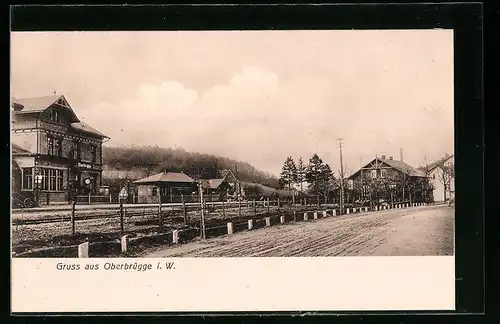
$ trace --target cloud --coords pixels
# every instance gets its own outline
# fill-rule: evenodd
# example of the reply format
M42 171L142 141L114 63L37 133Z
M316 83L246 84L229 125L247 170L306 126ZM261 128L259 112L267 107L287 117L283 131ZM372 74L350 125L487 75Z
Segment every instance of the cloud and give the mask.
M344 162L351 170L378 154L399 156L399 148L403 147L405 159L412 164L418 164L425 156L436 158L453 148L453 38L448 31L281 31L277 32L165 32L79 33L18 33L13 38L12 61L12 83L18 97L26 97L51 94L54 89L66 96L81 118L111 137L110 144L137 144L183 147L187 150L211 153L236 158L277 174L286 156L301 157L306 161L316 152L337 171L339 157L336 138L344 137ZM35 46L37 55L30 54Z

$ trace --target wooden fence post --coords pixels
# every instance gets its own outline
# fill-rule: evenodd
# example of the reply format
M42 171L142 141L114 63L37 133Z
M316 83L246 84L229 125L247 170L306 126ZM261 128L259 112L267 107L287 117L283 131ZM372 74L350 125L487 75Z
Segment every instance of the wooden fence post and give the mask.
M267 202L267 210L270 211L270 200L268 197Z
M257 213L257 208L255 198L253 201L254 211L254 215L258 214Z
M238 200L238 216L241 216L241 200Z
M224 201L222 199L222 206L223 218L226 218L225 207Z
M75 215L76 209L75 211L76 203L75 201L72 202L71 211L71 219L72 231L72 235L75 235Z
M161 201L158 206L158 210L159 224L160 229L163 225L162 212L162 206Z
M279 211L280 205L280 200L278 196L277 201L277 207Z
M187 225L187 212L185 203L183 194L181 194L182 203L183 215L184 224Z
M122 233L124 230L124 214L123 205L124 204L120 203L120 228Z

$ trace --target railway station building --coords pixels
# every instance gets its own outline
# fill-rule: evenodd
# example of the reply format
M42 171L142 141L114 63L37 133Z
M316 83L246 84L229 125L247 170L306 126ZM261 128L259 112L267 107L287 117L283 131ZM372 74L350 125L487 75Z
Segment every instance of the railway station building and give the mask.
M20 99L12 98L11 109L12 176L12 194L31 196L41 204L68 202L77 194L97 193L102 183L102 144L110 138L80 120L71 106L63 95Z

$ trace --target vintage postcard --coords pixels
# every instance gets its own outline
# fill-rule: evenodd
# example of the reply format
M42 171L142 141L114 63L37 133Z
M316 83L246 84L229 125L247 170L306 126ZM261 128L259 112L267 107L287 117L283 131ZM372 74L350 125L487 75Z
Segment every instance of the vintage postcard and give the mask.
M453 310L455 306L455 219L453 30L154 31L74 32L12 32L11 37L11 186L12 312L101 312L130 311L179 312L395 310Z

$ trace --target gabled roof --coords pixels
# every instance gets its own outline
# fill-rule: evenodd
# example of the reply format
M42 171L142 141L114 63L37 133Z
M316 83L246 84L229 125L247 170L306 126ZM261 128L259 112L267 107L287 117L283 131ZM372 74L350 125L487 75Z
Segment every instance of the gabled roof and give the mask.
M402 161L386 159L377 159L380 161L387 164L403 173L408 175L411 176L420 177L424 177L427 175L421 170L417 169Z
M232 175L236 180L236 177L230 169L224 169L220 171L220 174L222 179L226 179L229 175Z
M369 168L370 165L376 161L378 161L390 166L391 167L411 177L426 177L425 171L417 169L402 161L386 159L379 158L375 158L364 166L361 168ZM347 178L351 178L359 173L361 169L360 169Z
M13 143L11 144L12 148L12 155L29 155L32 153L29 150L25 149L20 146L16 144Z
M136 184L143 184L174 183L193 183L196 181L184 173L167 172L163 172L155 175L138 180L133 182Z
M76 122L71 124L71 128L72 128L75 130L86 133L99 136L105 138L109 138L108 136L98 131L89 125L85 123L81 122Z
M22 106L22 109L16 111L16 113L39 113L44 111L51 106L57 103L61 99L67 106L67 107L71 112L76 121L80 121L76 115L64 96L65 95L52 95L48 96L25 98L12 98L12 105Z
M50 96L47 96L27 98L17 99L19 98L13 98L13 103L23 106L22 112L41 112L43 111L53 104L63 96L60 95L54 95Z
M439 166L443 164L449 160L450 159L454 157L453 153L452 155L446 156L432 163L425 167L426 166L418 168L424 172L427 171L427 172L431 172Z
M224 179L202 179L202 187L208 189L216 189L226 180Z

